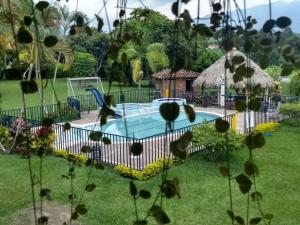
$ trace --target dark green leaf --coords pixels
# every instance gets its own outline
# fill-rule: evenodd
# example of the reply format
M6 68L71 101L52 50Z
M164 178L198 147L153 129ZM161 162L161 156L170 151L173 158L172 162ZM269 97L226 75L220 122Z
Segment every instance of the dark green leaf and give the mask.
M87 186L86 184L85 190L88 192L92 192L96 187L96 185L94 184L88 184Z
M50 201L51 199L50 194L51 190L47 188L43 188L42 190L41 188L40 195L42 198L44 197L48 198L46 199Z
M257 112L260 110L261 106L261 100L258 98L254 98L250 100L249 105L249 109Z
M238 112L242 112L246 110L247 105L246 105L245 101L240 100L236 100L235 103L235 108Z
M176 16L179 16L178 11L178 2L176 1L174 2L173 3L171 9L173 14Z
M177 140L170 143L170 149L174 156L179 158L181 159L185 159L187 156L187 148L191 141L192 141L192 136L193 138L192 132L189 131L184 134Z
M89 138L93 141L100 141L102 136L102 133L99 131L92 131L89 136Z
M82 146L81 148L81 152L84 153L88 153L92 152L92 148L89 146Z
M259 63L261 68L264 69L266 69L269 65L269 57L266 55L262 55L260 58L260 59Z
M145 220L139 220L137 221L136 221L132 224L135 225L146 225L149 223Z
M28 16L24 16L23 20L25 25L28 26L30 26L32 22L32 17Z
M99 163L96 163L95 166L96 169L100 170L104 170L104 168L103 164Z
M92 29L88 26L86 26L85 29L85 31L87 35L92 36Z
M27 140L25 136L21 134L18 134L16 138L16 144L19 145L20 145L26 142Z
M262 194L261 193L256 191L256 192L251 193L251 197L253 201L258 201L262 200Z
M271 19L267 21L266 21L264 25L263 26L263 32L268 33L270 33L274 27L276 23L276 21L272 19Z
M103 25L104 27L104 22L102 18L95 14L96 20L97 18L98 26L97 24L97 29L99 32L102 31Z
M71 124L67 122L64 124L63 130L66 131L71 129Z
M113 22L113 27L117 27L119 25L120 21L118 19Z
M103 136L102 141L105 145L110 145L111 144L111 140L109 138L105 137L104 138Z
M130 152L134 155L136 156L140 155L143 151L143 145L139 142L135 142L137 143L133 143L130 148Z
M136 196L138 192L137 188L134 182L132 181L130 181L129 187L130 193L132 196Z
M245 60L245 58L241 55L236 55L231 59L233 60L231 60L233 65L238 65L244 62Z
M82 27L84 24L84 19L81 15L77 14L76 17L76 24L78 27Z
M68 197L69 200L76 199L76 194L69 194Z
M73 212L71 217L72 219L73 220L74 220L78 219L79 215L76 211L74 212Z
M151 215L153 216L158 224L166 224L170 223L170 220L166 213L164 212L162 208L156 205L154 205L150 210Z
M294 70L292 66L288 64L283 64L281 68L282 68L281 72L281 76L286 76L290 75L293 71Z
M107 122L107 117L105 116L101 116L100 121L100 126L102 126L106 124Z
M147 199L151 198L151 192L150 192L146 190L140 190L139 192L139 196L145 199Z
M244 49L245 53L247 53L251 52L253 46L252 42L248 39L247 39L244 44Z
M261 217L256 217L258 218L254 218L250 219L250 225L256 225L260 223L262 219Z
M262 133L254 133L256 134L251 133L245 138L245 142L249 149L261 148L263 145L264 147L265 141L264 137Z
M251 188L252 184L251 180L248 177L243 174L242 174L238 176L237 175L236 180L239 185L239 187L242 193L245 194L249 192Z
M42 126L47 127L51 127L53 125L54 121L52 118L43 118L42 122Z
M84 204L79 204L81 205L77 205L75 209L76 212L81 215L85 215L87 212L87 210Z
M217 12L221 10L222 8L221 4L219 3L214 3L212 6L214 11Z
M215 123L215 127L217 131L223 133L229 130L230 126L229 123L221 118L218 118Z
M254 175L258 176L259 172L258 168L253 162L247 161L244 166L245 173L250 176Z
M283 16L281 17L280 17L276 20L276 24L279 28L283 29L291 25L292 22L290 18Z
M22 81L21 82L21 88L24 94L29 94L34 93L38 91L38 87L36 82L34 81L36 80L24 80Z
M184 104L186 105L184 105L184 109L186 113L186 114L189 119L190 122L194 122L196 117L195 111L194 110L192 106Z
M38 225L47 225L48 223L48 217L46 216L42 216L38 218Z
M33 40L33 38L30 32L24 29L19 29L18 33L17 34L17 41L22 44L28 44L32 42Z
M235 218L234 218L236 222L240 225L245 225L245 223L243 218L239 216L235 216Z
M121 9L119 13L119 17L123 17L125 14L125 10L123 9Z
M233 49L234 45L233 41L229 39L224 39L222 42L222 47L223 47L225 51L231 51Z
M180 195L179 181L178 178L174 178L173 180L165 180L162 186L161 187L162 192L163 192L165 197L167 198L171 198L177 195L178 198L182 197Z
M231 211L227 210L227 213L228 215L231 219L232 220L236 219L235 218L234 213Z
M75 35L76 34L76 30L74 26L71 26L69 33L69 35Z
M265 219L269 220L273 219L274 216L271 214L265 214L264 217Z
M170 102L172 103L163 103L162 106L161 104L159 109L160 113L165 120L168 121L173 122L178 117L180 110L180 109L179 105L175 102Z
M260 43L262 46L263 47L269 47L273 44L273 40L272 39L267 37L267 38L262 39L260 42Z
M223 167L219 167L219 170L221 174L225 177L229 176L229 169L227 167L221 166Z
M35 6L39 11L43 11L45 9L49 6L49 3L46 1L39 1Z
M50 35L52 36L47 36L44 40L44 44L45 46L50 48L51 47L55 46L58 42L58 40L56 36L54 36Z
M86 166L91 166L93 163L94 162L92 158L91 160L90 157L85 163Z
M113 104L113 95L106 95L108 94L104 95L104 100L106 105L109 107ZM122 58L124 54L126 56L126 60L127 62L127 57L126 53L123 53L122 56Z
M253 27L253 23L252 22L248 22L247 24L246 22L246 29L249 30Z

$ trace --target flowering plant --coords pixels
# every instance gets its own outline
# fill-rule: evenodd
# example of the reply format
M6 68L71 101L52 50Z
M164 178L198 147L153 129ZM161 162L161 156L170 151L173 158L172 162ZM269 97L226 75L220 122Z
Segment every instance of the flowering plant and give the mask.
M38 151L38 152L45 153L43 152L49 153L53 151L53 146L55 139L55 133L51 127L42 127L38 129L37 129L34 135L34 136L33 140L31 144L31 148Z

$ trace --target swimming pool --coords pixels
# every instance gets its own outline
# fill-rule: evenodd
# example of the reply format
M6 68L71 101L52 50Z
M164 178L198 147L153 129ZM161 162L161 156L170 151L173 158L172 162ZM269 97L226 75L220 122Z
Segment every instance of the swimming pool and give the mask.
M131 116L126 118L128 131L128 137L140 138L144 138L155 135L165 133L165 126L166 122L161 116L159 112L153 112L155 113L150 113L142 115ZM196 120L192 123L188 120L186 115L184 111L181 111L179 115L174 124L174 129L178 129L200 123L204 121L204 120L208 121L213 120L219 117L219 115L210 113L202 112L196 112ZM103 126L102 131L104 133L117 135L122 136L126 136L125 126L124 123L124 119L119 119L110 121L105 125ZM85 129L90 130L94 129L96 131L100 131L100 125L91 124L83 127Z

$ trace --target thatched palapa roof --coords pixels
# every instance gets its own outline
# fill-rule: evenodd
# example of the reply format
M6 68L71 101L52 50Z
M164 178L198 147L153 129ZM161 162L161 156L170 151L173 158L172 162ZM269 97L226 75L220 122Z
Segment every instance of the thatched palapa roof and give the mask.
M196 78L201 75L199 74L201 73L193 72L195 71L190 71L182 69L177 72L175 73L177 74L172 74L170 69L167 69L160 71L156 73L152 74L152 77L158 79L167 79L172 77L181 78Z
M218 60L208 68L202 72L200 76L193 82L193 87L217 87L219 88L224 81L225 73L225 65L226 57L224 56ZM259 85L262 88L270 88L274 87L274 81L272 77L271 77L254 62L255 61L250 60L250 66L255 70L254 74L251 78L251 86L255 86ZM227 88L234 88L245 89L247 82L247 78L244 78L242 82L234 83L233 78L233 74L227 68ZM233 56L240 55L246 59L246 56L241 52L237 50L233 50L228 53L228 59L232 58Z

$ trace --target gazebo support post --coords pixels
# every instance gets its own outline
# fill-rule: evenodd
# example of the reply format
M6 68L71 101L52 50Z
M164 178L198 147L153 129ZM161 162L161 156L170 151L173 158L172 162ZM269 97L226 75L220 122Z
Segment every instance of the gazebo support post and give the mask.
M218 99L217 98L218 104L219 105L220 105L221 93L221 87L218 87L217 95Z

